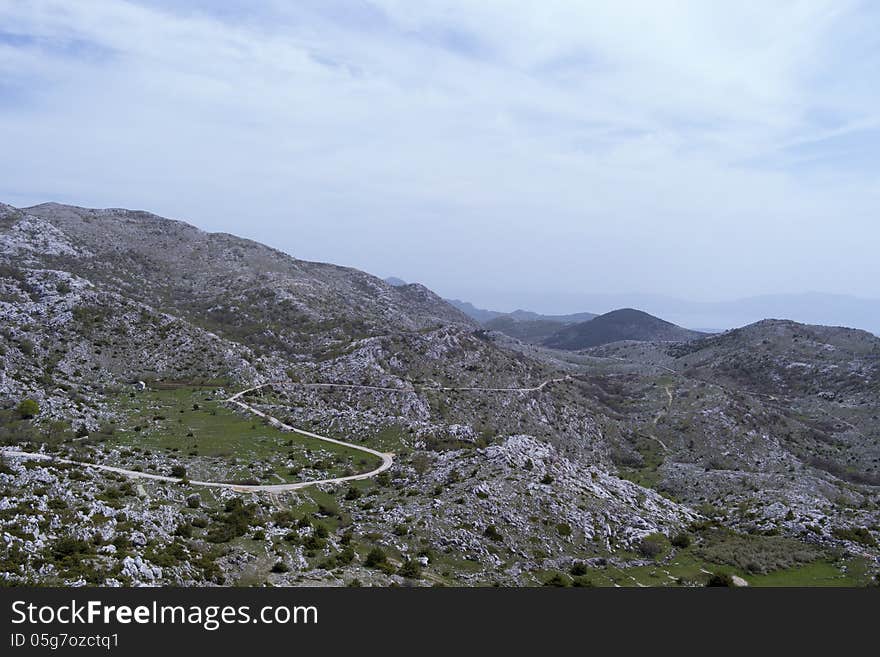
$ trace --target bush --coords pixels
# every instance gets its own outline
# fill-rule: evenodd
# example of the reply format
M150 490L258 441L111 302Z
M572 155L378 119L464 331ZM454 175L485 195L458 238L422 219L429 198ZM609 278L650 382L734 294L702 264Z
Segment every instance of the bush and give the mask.
M339 564L344 565L350 564L354 561L356 554L353 548L349 545L337 554L337 560Z
M23 400L18 404L17 411L19 415L22 419L29 419L33 418L39 414L40 410L38 403L32 399L28 398Z
M209 531L206 537L208 541L216 543L223 543L246 534L250 526L256 523L255 513L257 507L252 504L246 504L239 498L233 498L227 502L225 509L225 515L221 517L220 522Z
M659 533L655 533L647 536L642 539L638 547L639 552L644 556L650 558L655 558L664 552L668 546L668 542L665 536Z
M683 549L689 547L691 544L691 539L690 535L685 532L680 532L673 537L671 542L674 547Z
M503 535L499 531L494 525L488 525L484 531L484 536L494 541L499 542L503 541Z
M570 578L562 573L555 572L545 579L542 586L563 587L571 586L572 582Z
M326 543L324 539L320 537L315 534L312 534L304 538L302 542L303 547L308 551L314 551L321 550L325 547Z
M422 574L421 568L419 564L412 560L406 560L401 566L398 571L398 574L403 577L410 579L420 579Z
M596 587L596 583L586 575L582 575L573 578L573 586L583 588L591 588Z
M733 577L728 573L716 573L711 575L706 585L708 587L734 587Z
M364 562L364 566L371 568L377 568L386 564L387 562L387 554L378 546L372 549L368 554Z
M861 544L870 547L876 546L877 542L868 530L863 527L858 527L854 528L833 528L832 535L836 538Z
M724 564L756 574L763 574L812 562L823 556L823 551L816 546L780 536L742 535L727 530L717 529L703 534L701 543L693 547L693 552L697 557L716 564Z
M271 572L276 573L285 573L289 571L290 567L283 561L279 560L272 566Z
M181 478L186 477L186 468L181 465L175 465L171 467L170 473L172 477Z
M582 562L575 562L571 567L569 572L573 576L582 576L587 574L588 570L587 566Z
M93 548L88 542L70 537L62 537L53 544L50 549L50 554L53 559L59 562L66 563L72 560L80 560L82 557L93 553Z

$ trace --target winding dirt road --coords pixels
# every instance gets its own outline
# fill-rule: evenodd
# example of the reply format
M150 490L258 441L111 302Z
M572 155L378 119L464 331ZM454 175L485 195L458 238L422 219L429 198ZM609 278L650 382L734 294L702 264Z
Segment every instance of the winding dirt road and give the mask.
M238 492L261 492L276 493L296 490L319 484L332 484L371 478L391 468L393 464L393 454L380 452L367 447L323 436L288 425L241 400L242 396L267 386L276 385L296 385L302 387L329 387L352 388L399 392L408 392L412 389L407 389L349 384L316 383L308 384L292 384L287 382L261 384L238 392L225 401L267 420L270 424L283 431L293 432L319 440L370 454L381 459L381 464L373 470L363 473L340 477L279 484L255 485L244 485L225 482L216 482L196 480L187 480L190 485L229 489ZM48 461L85 467L123 475L135 479L145 479L170 483L181 483L180 478L132 470L113 466L91 463L58 457L42 453L26 452L2 447L0 454L15 458ZM426 386L422 389L444 391L526 392L541 391L548 385L566 380L571 377L565 377L547 380L535 387L513 388L485 388L479 387L455 388Z

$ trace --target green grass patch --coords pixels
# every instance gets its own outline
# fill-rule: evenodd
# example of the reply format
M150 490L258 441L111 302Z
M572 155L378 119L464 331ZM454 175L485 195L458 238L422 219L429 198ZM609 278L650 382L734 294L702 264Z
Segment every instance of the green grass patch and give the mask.
M370 470L378 466L378 458L360 451L326 442L294 432L284 432L253 415L235 411L213 398L211 391L198 388L166 386L162 389L149 389L121 399L118 406L127 416L113 434L106 437L106 444L124 450L124 468L141 461L148 465L150 452L171 457L185 467L188 478L272 484L342 476Z

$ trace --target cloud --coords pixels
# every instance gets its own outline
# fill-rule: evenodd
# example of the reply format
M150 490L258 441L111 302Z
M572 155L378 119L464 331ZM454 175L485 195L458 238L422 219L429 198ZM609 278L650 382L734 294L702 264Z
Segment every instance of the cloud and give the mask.
M598 292L635 290L711 299L747 294L809 289L870 295L880 270L875 255L878 163L864 139L877 140L876 44L869 28L873 5L840 1L717 4L703 2L439 1L171 2L48 2L0 3L0 137L7 155L0 167L0 196L19 205L53 199L87 205L136 206L266 241L302 257L329 260L424 282L445 293L491 304L504 290L516 290L524 305L541 306L552 288Z

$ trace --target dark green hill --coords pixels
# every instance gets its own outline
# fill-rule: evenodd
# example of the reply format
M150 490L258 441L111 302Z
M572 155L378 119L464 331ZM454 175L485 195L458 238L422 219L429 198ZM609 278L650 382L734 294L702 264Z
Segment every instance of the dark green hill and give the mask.
M613 311L586 322L566 326L547 338L543 343L547 346L560 349L573 350L584 349L614 342L630 340L637 341L669 341L682 342L704 337L703 333L686 329L641 311L633 309L622 309Z

